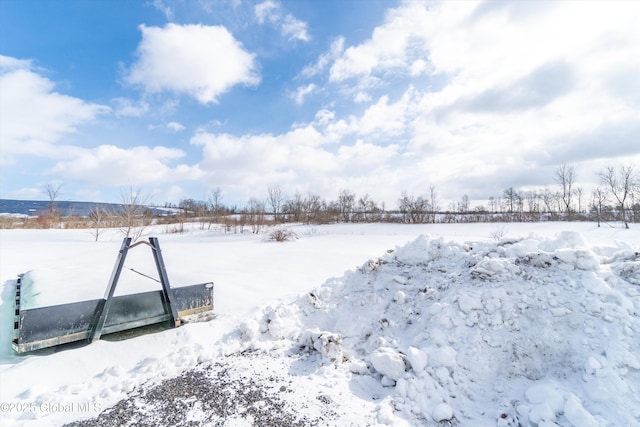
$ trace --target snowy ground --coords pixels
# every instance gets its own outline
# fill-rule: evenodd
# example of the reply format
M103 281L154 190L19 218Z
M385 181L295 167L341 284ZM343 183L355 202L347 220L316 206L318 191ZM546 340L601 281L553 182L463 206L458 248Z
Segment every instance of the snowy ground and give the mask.
M56 425L96 417L102 410L117 408L100 419L107 424L118 410L132 422L156 424L168 407L182 418L170 424L257 425L268 416L280 414L281 425L319 425L602 426L640 426L640 231L583 223L542 224L335 225L293 227L299 238L296 242L276 243L259 236L195 230L185 234L164 234L160 227L153 234L159 237L170 279L174 286L215 281L216 319L118 342L102 341L83 347L37 355L15 356L10 349L15 277L28 271L31 290L27 304L37 306L102 296L122 239L117 233L105 233L97 244L85 230L1 230L0 235L1 330L0 341L0 397L3 425ZM117 292L126 293L144 288L155 289L157 284L126 269ZM133 250L125 266L153 275L153 262L147 248Z

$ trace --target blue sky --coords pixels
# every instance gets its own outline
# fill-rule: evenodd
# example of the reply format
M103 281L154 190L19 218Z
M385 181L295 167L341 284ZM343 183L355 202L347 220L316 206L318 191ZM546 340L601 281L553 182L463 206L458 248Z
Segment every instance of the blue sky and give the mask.
M553 172L563 162L575 167L578 185L588 190L597 183L596 172L611 164L640 165L640 2L467 2L331 0L264 1L178 0L131 1L48 0L0 0L0 198L43 199L46 185L62 185L60 199L117 202L128 187L141 188L154 203L177 202L184 198L207 199L211 191L220 188L225 203L242 205L251 197L265 197L269 186L279 186L287 193L314 193L331 200L344 188L392 207L403 191L418 195L434 186L442 199L486 199L511 186L523 189L555 188Z

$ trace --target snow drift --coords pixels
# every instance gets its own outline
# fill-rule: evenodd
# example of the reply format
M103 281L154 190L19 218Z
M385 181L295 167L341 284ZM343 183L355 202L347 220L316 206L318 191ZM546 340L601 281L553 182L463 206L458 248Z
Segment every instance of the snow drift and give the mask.
M451 421L451 425L548 426L560 425L577 427L639 425L640 419L640 250L625 243L597 247L588 245L578 232L564 232L551 239L533 235L523 239L461 244L424 236L337 279L333 279L291 303L267 307L257 319L244 322L239 331L247 347L306 361L335 375L340 372L353 381L360 377L372 377L390 392L378 406L375 422L396 425L400 419L414 425Z

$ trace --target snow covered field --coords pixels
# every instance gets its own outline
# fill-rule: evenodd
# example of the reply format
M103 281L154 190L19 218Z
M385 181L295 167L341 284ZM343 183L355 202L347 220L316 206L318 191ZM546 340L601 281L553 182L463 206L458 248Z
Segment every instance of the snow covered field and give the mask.
M435 225L349 224L292 227L300 239L284 243L266 241L265 235L235 234L196 230L183 234L164 234L161 227L151 234L159 237L170 280L173 286L215 281L216 319L118 342L105 341L45 355L15 356L10 347L16 274L28 272L34 287L28 303L35 306L102 297L122 238L115 232L103 234L97 244L86 230L1 230L0 235L1 331L0 340L0 397L3 425L49 426L92 417L126 398L127 394L180 375L198 366L215 364L229 368L230 375L245 375L264 383L298 416L325 425L587 426L640 426L640 231L583 223L539 223L535 224L439 224ZM132 250L125 266L155 276L151 253L144 247ZM117 293L157 288L158 284L125 269ZM188 420L223 424L223 420L194 403ZM252 412L236 410L224 425L253 425Z

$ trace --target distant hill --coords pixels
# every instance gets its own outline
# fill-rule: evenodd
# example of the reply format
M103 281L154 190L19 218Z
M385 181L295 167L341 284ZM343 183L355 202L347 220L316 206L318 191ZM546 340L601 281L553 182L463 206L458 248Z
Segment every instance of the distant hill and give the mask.
M37 216L39 212L48 210L50 201L24 200L0 199L0 214L22 215ZM64 216L78 215L76 216L88 216L92 209L99 207L109 209L115 211L119 211L123 209L123 204L116 204L89 202L68 201L57 201L54 208ZM164 209L153 207L148 208L155 214L165 214L168 212Z

